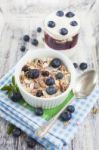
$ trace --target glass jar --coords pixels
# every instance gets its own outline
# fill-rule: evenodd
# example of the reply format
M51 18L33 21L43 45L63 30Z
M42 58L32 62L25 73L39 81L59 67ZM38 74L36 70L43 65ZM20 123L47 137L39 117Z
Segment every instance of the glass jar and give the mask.
M49 48L57 50L64 50L69 52L73 50L70 48L73 48L77 43L79 35L80 27L80 22L78 18L74 12L67 10L69 11L57 11L49 15L45 20L44 24L45 28L44 35L45 39L45 43Z

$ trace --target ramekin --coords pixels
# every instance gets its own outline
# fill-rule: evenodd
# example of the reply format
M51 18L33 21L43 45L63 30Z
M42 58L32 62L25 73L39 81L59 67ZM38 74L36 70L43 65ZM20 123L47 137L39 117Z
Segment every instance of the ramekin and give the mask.
M62 103L66 98L71 90L72 89L73 89L75 83L75 79L76 75L75 76L75 71L74 67L72 63L67 56L64 55L59 52L53 50L43 49L45 48L41 49L29 50L21 59L18 63L15 70L15 80L17 85L18 85L20 92L22 95L25 101L32 106L37 107L48 108L52 108ZM39 98L35 96L34 96L25 90L20 82L19 75L20 77L21 70L24 65L29 61L35 58L41 58L43 57L51 57L55 58L56 57L61 59L68 69L71 75L71 79L70 84L67 90L63 93L55 97L54 96L50 98Z

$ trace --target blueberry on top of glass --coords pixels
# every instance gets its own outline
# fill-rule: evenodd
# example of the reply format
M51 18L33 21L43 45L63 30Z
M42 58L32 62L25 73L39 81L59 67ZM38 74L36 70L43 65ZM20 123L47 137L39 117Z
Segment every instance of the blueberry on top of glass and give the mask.
M67 35L68 34L68 30L65 28L61 28L60 30L60 34L63 35Z
M60 10L56 12L56 15L60 17L64 16L64 12Z
M74 13L70 11L71 12L67 12L65 16L71 18L75 16L75 14Z
M72 26L77 26L78 25L77 21L71 21L70 24Z
M62 72L58 72L56 75L56 79L60 80L60 78L61 80L64 76Z
M53 21L49 21L48 23L48 27L53 28L55 27L55 22Z

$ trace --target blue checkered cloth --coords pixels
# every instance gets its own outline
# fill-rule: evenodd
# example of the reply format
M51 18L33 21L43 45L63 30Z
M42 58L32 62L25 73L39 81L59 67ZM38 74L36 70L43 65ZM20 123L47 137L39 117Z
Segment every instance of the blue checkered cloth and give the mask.
M29 135L35 139L48 150L59 150L66 149L71 140L73 139L74 135L77 131L79 126L78 127L78 123L80 124L84 119L90 111L93 106L96 102L96 101L99 97L99 87L97 86L94 90L90 96L85 99L81 99L81 100L74 99L72 103L75 107L76 110L74 114L73 113L73 117L67 125L65 127L64 123L58 120L57 121L47 134L46 134L44 138L39 138L35 135L35 131L42 125L47 121L42 118L37 116L32 112L25 108L20 105L20 104L12 102L7 96L5 92L1 91L0 92L0 116L18 127ZM0 81L0 87L10 83L13 75L14 75L14 72L15 68L12 68Z

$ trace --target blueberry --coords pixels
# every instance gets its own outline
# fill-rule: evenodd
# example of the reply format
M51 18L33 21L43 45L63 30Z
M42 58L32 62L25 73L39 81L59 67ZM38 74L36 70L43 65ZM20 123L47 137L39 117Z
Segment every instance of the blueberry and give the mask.
M77 26L78 25L77 21L73 21L69 23L71 24L69 25L73 26Z
M23 39L25 42L29 42L30 38L29 35L24 35Z
M54 68L57 68L61 66L62 63L60 59L59 58L55 58L51 61L50 65Z
M34 138L28 137L26 141L28 147L30 148L34 148L36 145L37 144L36 140L32 139Z
M38 27L37 30L37 32L40 32L38 33L42 32L42 28L40 27Z
M55 75L56 77L56 79L62 79L64 77L63 73L60 72Z
M28 78L34 79L39 77L40 73L41 72L37 69L29 69L29 70L26 75Z
M33 39L31 43L33 44L31 45L37 46L38 44L38 40L37 39Z
M23 47L22 45L20 49L23 53L26 49L26 48L23 44Z
M42 73L41 73L44 77L49 76L49 72L47 71L42 71Z
M57 91L57 89L53 86L49 86L46 90L46 92L50 95L52 95L56 93Z
M38 90L36 94L37 97L39 97L43 96L43 94L42 90Z
M48 23L48 27L53 28L55 27L55 22L53 21L49 21Z
M22 133L22 131L20 129L16 127L15 129L14 127L13 133L13 137L18 138Z
M68 111L63 112L60 116L60 120L63 121L68 121L72 118L72 114Z
M56 12L56 15L60 17L62 17L64 14L64 12L60 10Z
M75 107L72 105L68 105L70 106L67 106L66 110L70 112L71 113L73 113L75 111Z
M55 81L53 77L48 77L45 82L48 86L55 84Z
M29 67L26 65L22 67L22 71L26 72L29 71Z
M65 28L61 28L60 30L60 34L63 35L67 35L68 34L68 30Z
M79 65L81 66L79 66L81 70L83 70L87 69L88 66L87 63L84 62Z
M73 64L75 68L78 68L78 64L74 62Z
M43 114L43 109L41 107L37 107L39 108L36 108L35 113L37 116L42 116Z
M20 93L18 92L13 92L11 96L10 97L12 101L17 102L18 100L22 99L22 97Z
M68 14L67 12L65 16L70 18L76 15L72 12L68 12Z

